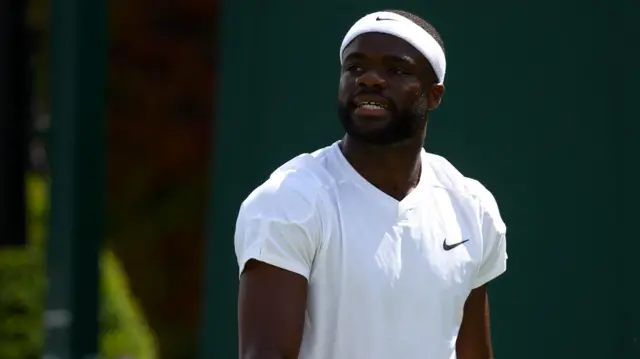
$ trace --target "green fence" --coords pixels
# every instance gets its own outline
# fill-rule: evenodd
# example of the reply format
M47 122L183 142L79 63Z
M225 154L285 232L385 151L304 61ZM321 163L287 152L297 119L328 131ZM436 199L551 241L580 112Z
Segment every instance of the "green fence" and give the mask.
M432 117L426 146L429 151L444 155L468 176L479 179L495 194L509 228L509 271L490 288L494 339L497 358L539 359L570 358L640 358L640 291L637 285L638 265L632 263L640 249L637 232L631 228L633 204L638 196L632 191L636 176L634 153L639 153L635 109L638 71L632 72L639 57L631 36L637 34L639 6L638 1L553 0L480 2L471 0L415 2L406 0L393 2L393 7L416 12L433 22L444 38L449 63L444 104ZM207 299L201 358L236 358L236 297L237 275L232 239L236 213L241 200L278 165L297 154L331 143L341 135L335 112L339 65L337 51L342 37L354 20L368 12L388 8L390 3L378 0L372 2L327 0L321 3L282 1L235 0L224 3L221 46L222 62L211 219Z

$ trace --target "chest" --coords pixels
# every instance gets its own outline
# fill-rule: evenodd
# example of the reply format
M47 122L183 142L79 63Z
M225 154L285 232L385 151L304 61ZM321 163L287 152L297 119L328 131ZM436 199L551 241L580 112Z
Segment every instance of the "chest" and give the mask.
M333 275L339 277L341 286L338 290L365 301L373 300L405 305L436 304L442 301L459 302L457 306L463 305L480 265L482 253L481 235L474 208L463 205L443 191L430 193L423 204L410 208L384 211L373 203L363 206L362 201L343 201L337 210L339 224L332 233L324 252L325 260L319 258L318 265L326 264Z

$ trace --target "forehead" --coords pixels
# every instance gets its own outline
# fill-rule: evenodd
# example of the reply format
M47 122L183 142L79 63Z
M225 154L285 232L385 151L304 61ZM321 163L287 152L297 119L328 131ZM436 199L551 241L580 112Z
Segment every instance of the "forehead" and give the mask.
M383 33L366 33L358 36L346 47L342 55L344 60L351 56L365 57L373 57L377 58L382 57L408 58L417 63L423 63L428 62L424 56L415 48L410 44L404 40L395 36Z

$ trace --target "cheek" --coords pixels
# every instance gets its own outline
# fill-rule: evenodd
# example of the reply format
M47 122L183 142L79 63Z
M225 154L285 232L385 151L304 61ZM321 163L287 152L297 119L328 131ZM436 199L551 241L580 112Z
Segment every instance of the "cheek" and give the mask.
M338 96L340 101L345 102L349 99L354 90L354 82L351 77L348 73L343 73L340 78L339 87L339 92Z
M403 108L408 108L418 104L426 98L426 94L422 92L423 90L421 85L412 83L403 87L402 95L402 99L401 103Z

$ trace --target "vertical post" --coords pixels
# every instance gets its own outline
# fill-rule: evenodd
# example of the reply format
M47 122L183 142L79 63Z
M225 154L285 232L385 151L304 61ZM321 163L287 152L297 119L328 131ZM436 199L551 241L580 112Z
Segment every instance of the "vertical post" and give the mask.
M0 3L0 185L0 246L9 245L22 245L26 244L25 217L25 191L24 180L27 158L26 130L29 119L30 95L29 56L26 26L26 2L18 0L7 0Z
M98 337L98 288L99 274L98 265L100 242L103 235L103 223L105 200L106 83L108 38L107 33L107 0L68 0L52 2L51 92L52 96L51 159L51 209L47 268L49 279L49 289L45 318L46 335L44 359L88 359L97 357Z

